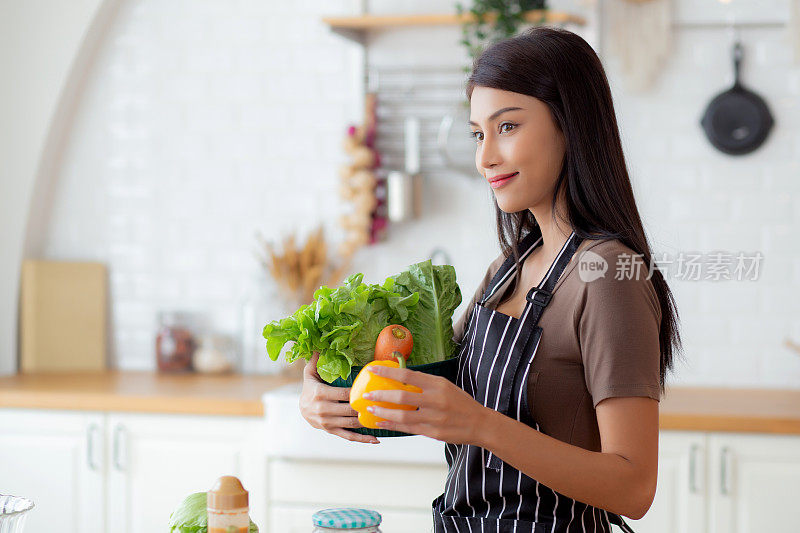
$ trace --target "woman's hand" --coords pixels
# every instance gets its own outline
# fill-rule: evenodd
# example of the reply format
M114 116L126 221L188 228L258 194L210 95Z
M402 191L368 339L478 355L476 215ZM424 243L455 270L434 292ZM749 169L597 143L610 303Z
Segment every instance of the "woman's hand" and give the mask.
M362 427L357 418L358 414L349 404L350 388L330 386L321 379L317 371L318 352L314 352L313 356L305 365L302 391L299 402L300 411L305 420L313 427L351 441L369 443L380 443L376 437L368 435L363 435L344 429Z
M491 411L475 400L466 392L445 378L407 369L382 366L377 366L367 369L375 374L422 388L422 393L397 390L382 390L364 394L365 399L417 406L418 410L410 411L372 406L367 409L377 416L388 421L377 423L380 428L422 435L453 444L477 444L480 440L479 433Z

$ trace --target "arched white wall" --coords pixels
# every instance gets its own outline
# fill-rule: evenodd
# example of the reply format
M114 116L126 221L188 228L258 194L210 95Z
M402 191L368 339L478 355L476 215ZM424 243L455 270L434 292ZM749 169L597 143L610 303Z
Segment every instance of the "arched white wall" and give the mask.
M103 31L120 0L0 0L0 72L4 81L0 86L0 218L0 364L0 374L14 373L17 366L17 314L20 266L24 256L35 255L38 240L40 207L46 205L52 170L58 161L65 130L76 101L75 97Z

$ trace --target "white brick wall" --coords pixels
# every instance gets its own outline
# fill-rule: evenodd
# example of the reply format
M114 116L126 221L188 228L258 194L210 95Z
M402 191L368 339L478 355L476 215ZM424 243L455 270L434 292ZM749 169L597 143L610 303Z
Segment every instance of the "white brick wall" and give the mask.
M292 228L305 232L322 220L330 238L338 242L337 166L346 160L340 143L347 123L362 119L357 46L329 32L318 20L325 14L353 14L358 2L169 1L145 0L126 2L86 86L60 172L44 255L56 258L97 258L110 264L115 365L129 369L154 367L153 335L157 310L179 308L205 312L219 331L236 332L240 297L254 290L253 232L257 229L273 240ZM675 50L655 88L641 95L626 91L613 57L605 57L637 199L656 252L763 251L762 276L758 282L672 282L681 314L687 359L673 383L737 386L800 386L800 357L782 346L786 335L800 342L800 241L793 236L800 218L800 99L800 66L792 63L785 30L779 26L742 28L745 50L744 83L768 99L777 124L763 149L738 159L716 153L703 136L698 122L709 99L732 82L729 35L724 26L675 28ZM441 173L427 177L424 220L391 228L390 240L360 252L355 268L376 281L426 257L435 246L443 246L453 259L466 300L497 253L489 191L480 181ZM456 28L389 31L370 40L370 64L463 64ZM715 6L699 12L682 0L677 11L683 21L724 20L724 12ZM408 11L449 11L453 2L441 0L408 7ZM596 20L590 2L557 2ZM785 1L777 1L771 21L785 19ZM740 7L739 20L760 16ZM387 3L375 2L375 11L388 12ZM594 43L594 26L584 32ZM284 311L276 303L274 319Z
M699 385L800 387L800 357L782 345L787 336L797 340L800 333L800 308L796 303L799 241L792 236L799 212L797 207L800 154L797 143L800 95L796 79L800 66L792 62L786 31L780 26L745 26L739 30L746 51L742 70L743 84L760 93L770 105L776 124L768 141L757 151L744 157L728 157L714 150L706 140L698 123L710 98L733 83L730 32L723 26L677 26L675 36L675 50L655 88L643 94L629 94L624 90L613 58L606 58L628 159L642 213L655 250L672 254L682 251L708 253L717 250L764 253L759 281L671 281L680 310L687 360L673 382ZM679 19L693 22L726 21L717 3L707 3L708 10L697 10L684 1L678 3ZM786 2L777 2L769 22L785 20ZM759 15L738 4L737 21L752 21Z

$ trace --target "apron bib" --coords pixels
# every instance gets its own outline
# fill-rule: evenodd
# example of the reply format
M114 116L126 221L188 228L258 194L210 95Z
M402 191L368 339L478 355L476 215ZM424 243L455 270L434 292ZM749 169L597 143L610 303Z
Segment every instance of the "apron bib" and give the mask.
M618 525L627 533L634 533L620 516L561 495L505 463L491 452L477 446L445 443L445 454L449 469L444 492L432 502L434 529L435 533L466 532L500 533L513 532L528 533L611 532L611 523ZM459 369L457 384L482 404L539 430L539 426L533 418L526 394L529 371L541 339L542 329L538 324L541 314L550 301L554 287L582 240L572 232L540 284L528 292L524 311L519 319L500 313L483 305L496 293L502 294L512 281L516 270L513 256L507 258L474 308L459 351ZM543 242L540 233L531 232L517 244L521 263Z

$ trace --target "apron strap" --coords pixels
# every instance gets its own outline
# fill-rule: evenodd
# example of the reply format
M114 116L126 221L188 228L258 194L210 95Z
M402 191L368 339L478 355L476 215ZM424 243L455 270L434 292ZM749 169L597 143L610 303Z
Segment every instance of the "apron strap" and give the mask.
M627 525L627 523L623 520L621 516L613 513L607 513L610 523L620 527L624 533L635 533L631 527Z
M573 231L565 243L539 286L532 287L526 295L526 305L522 315L518 322L514 338L509 355L508 367L512 369L509 378L498 383L498 395L497 410L502 413L508 415L513 386L520 367L520 362L525 351L532 333L536 327L544 310L552 298L552 292L559 278L582 241ZM487 467L496 470L500 469L502 461L489 451L486 463Z
M503 286L507 281L513 277L517 267L513 255L509 255L495 274L485 290L479 303L483 305L491 298L493 294ZM537 227L527 234L517 245L517 250L520 257L520 262L524 261L542 241L541 230Z

